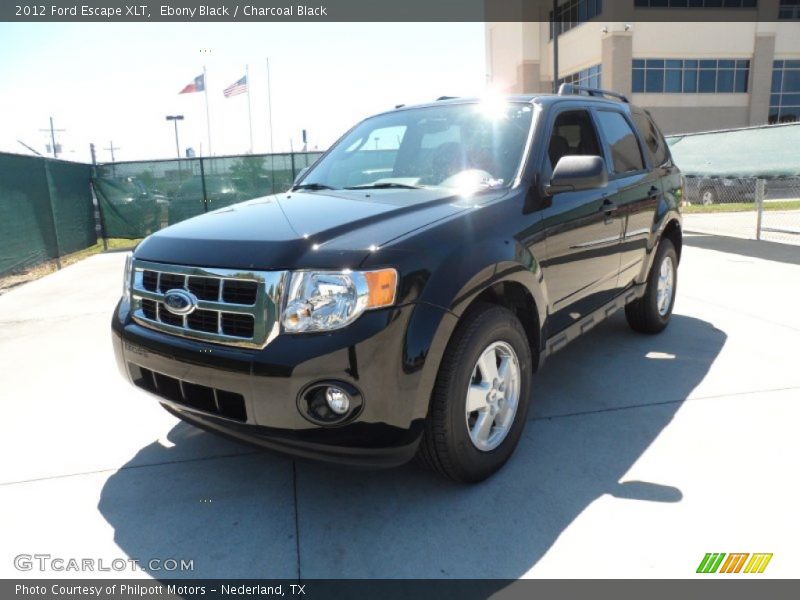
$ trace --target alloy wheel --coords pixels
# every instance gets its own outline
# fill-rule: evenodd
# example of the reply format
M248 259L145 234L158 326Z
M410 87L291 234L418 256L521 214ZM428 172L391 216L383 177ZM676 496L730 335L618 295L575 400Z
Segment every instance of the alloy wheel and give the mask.
M518 358L512 347L506 342L499 341L491 344L482 352L474 368L467 392L465 406L466 424L472 443L478 450L486 452L493 450L499 446L507 436L514 422L520 397L521 374Z

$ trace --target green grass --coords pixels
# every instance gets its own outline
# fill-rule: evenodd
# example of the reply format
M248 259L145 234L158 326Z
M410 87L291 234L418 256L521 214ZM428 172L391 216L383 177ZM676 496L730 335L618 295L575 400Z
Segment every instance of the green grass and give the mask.
M62 265L71 264L95 254L101 253L105 250L102 240L98 240L98 242L94 245L71 254L65 256L61 258ZM109 238L107 241L109 251L116 250L132 249L144 238L135 239Z
M740 212L755 212L756 208L755 203L752 202L748 203L733 203L715 204L704 206L700 203L682 207L681 211L685 214L702 213L717 213ZM764 211L791 210L800 210L800 200L782 200L780 201L772 201L764 203Z

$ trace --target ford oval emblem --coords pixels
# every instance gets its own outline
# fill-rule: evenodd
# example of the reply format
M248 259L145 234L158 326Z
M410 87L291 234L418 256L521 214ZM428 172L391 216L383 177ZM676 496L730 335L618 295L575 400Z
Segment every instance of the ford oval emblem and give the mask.
M179 289L171 289L165 295L163 301L165 307L170 313L181 316L191 314L197 306L197 300L194 295L185 290Z

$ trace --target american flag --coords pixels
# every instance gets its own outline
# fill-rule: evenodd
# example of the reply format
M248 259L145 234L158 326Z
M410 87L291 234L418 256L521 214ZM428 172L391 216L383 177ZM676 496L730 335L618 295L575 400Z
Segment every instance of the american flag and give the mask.
M246 75L223 90L223 93L226 98L230 97L246 92L248 88L247 77Z

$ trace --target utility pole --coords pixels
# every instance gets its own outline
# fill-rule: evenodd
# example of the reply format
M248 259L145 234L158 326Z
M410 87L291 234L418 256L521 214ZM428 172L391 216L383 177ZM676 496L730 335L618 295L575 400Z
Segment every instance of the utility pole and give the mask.
M50 125L49 129L40 129L40 131L46 132L50 133L52 148L53 157L58 159L58 146L56 145L55 132L64 132L64 129L55 129L54 126L53 118L52 115L49 119Z
M558 0L553 0L553 4L551 24L553 35L553 66L554 70L553 89L553 93L558 93L559 85L559 37L561 26L561 19L558 10Z
M268 105L269 109L268 116L269 126L270 154L274 154L273 137L272 110L271 87L271 79L269 58L266 59L267 79L268 101Z
M115 162L115 156L114 151L117 150L121 149L120 147L116 147L113 145L113 141L110 141L110 146L103 149L110 151L111 155L111 159L112 163Z
M165 117L167 121L172 121L174 125L175 135L176 149L177 157L181 159L178 133L178 127L177 125L178 121L184 120L184 115L169 115Z
M96 152L95 145L94 143L90 143L90 153L93 166L97 164L96 157Z

